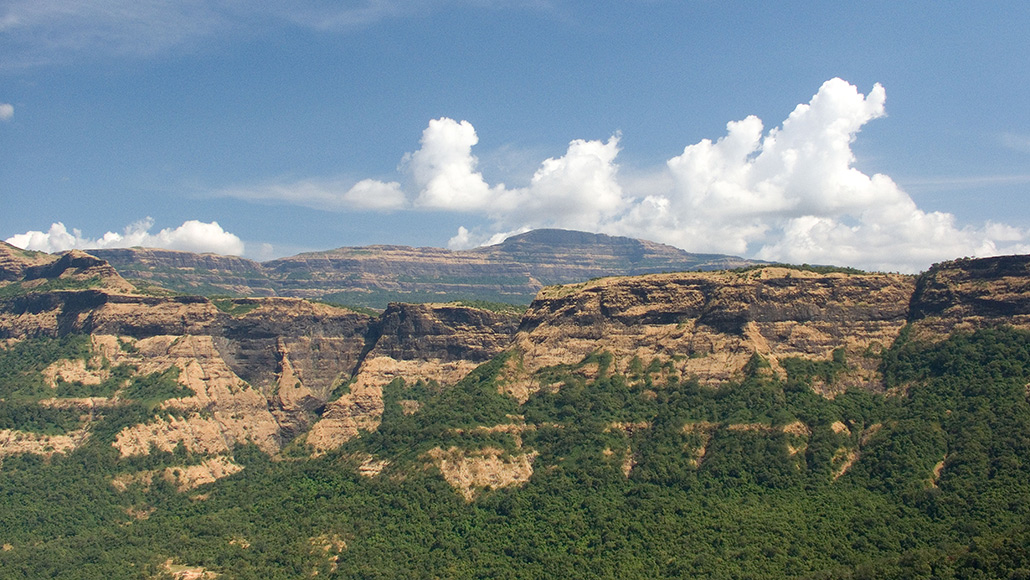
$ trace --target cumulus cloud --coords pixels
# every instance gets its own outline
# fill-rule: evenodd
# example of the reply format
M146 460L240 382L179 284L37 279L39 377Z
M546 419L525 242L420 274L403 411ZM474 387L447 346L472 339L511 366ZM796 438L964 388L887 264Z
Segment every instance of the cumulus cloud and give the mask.
M605 141L573 140L563 156L545 160L525 188L486 183L472 150L479 140L471 123L443 118L432 121L422 135L421 148L405 158L417 189L414 207L469 213L493 220L489 231L462 229L450 241L451 247L461 248L502 239L506 234L544 226L580 229L651 239L697 252L723 252L777 261L836 264L891 271L917 271L938 260L969 255L981 256L1030 251L1030 233L1000 223L961 227L950 213L923 211L888 175L863 173L854 166L856 160L851 145L866 122L885 116L886 90L878 83L866 94L837 77L824 83L808 103L799 104L782 124L767 131L759 118L751 116L727 124L727 134L713 142L709 138L688 146L653 175L632 179L630 188L622 187L618 173L619 135Z
M863 124L884 115L885 89L876 84L867 96L840 78L825 82L809 103L798 105L781 126L765 133L756 116L728 124L726 136L713 143L708 140L686 147L682 155L669 159L667 166L676 183L672 191L645 197L615 228L626 234L643 236L656 231L658 240L694 250L732 252L776 261L845 264L875 269L915 271L943 258L1026 250L1025 236L1014 236L1012 230L999 239L997 227L958 227L952 214L923 211L888 175L867 175L855 168L851 146Z
M617 134L606 141L575 140L570 143L564 156L544 160L532 177L528 186L511 188L501 184L490 186L476 169L478 160L470 151L479 140L472 125L468 122L442 118L431 121L421 137L421 149L405 157L405 161L419 190L414 205L419 208L483 214L493 220L497 228L507 227L513 229L549 226L594 229L624 208L627 201L616 179L617 167L614 162L619 150Z
M207 252L229 255L242 255L245 246L238 236L224 230L217 222L206 223L195 220L187 221L177 228L166 228L152 235L153 220L148 217L125 228L122 233L108 232L99 238L87 238L77 229L69 229L61 222L53 223L48 231L31 231L13 236L4 241L20 248L53 253L73 249L120 248L138 246L170 249L202 253Z
M0 121L6 121L12 118L14 113L14 109L13 105L5 103L0 103Z
M216 191L213 195L256 201L279 202L326 210L337 211L352 209L387 211L400 209L406 206L405 196L398 182L386 182L370 179L365 179L353 184L343 180L323 180L310 179L284 183L273 183L247 187L235 187Z
M473 125L466 121L457 122L447 117L430 121L421 138L421 148L404 159L421 191L415 201L416 206L425 208L474 212L488 210L494 200L505 192L503 184L490 188L484 180L482 174L475 170L478 161L471 153L471 148L479 142Z
M544 160L524 185L489 184L473 151L480 140L471 122L443 117L429 121L416 150L401 158L401 181L366 180L355 183L313 180L224 191L220 194L255 200L274 200L330 210L403 211L449 211L475 217L480 226L461 227L448 243L455 250L498 242L513 234L544 227L577 229L636 237L667 243L690 251L727 253L775 261L844 265L877 270L915 272L946 258L1030 252L1030 232L999 223L962 225L949 213L925 211L886 174L865 174L857 168L852 145L865 124L885 115L886 90L878 83L866 94L839 77L825 82L808 102L799 104L780 125L770 129L755 115L727 123L725 136L693 143L656 170L622 178L619 169L620 135L616 133L606 140L574 139L562 155ZM1013 148L1021 142L1010 136Z

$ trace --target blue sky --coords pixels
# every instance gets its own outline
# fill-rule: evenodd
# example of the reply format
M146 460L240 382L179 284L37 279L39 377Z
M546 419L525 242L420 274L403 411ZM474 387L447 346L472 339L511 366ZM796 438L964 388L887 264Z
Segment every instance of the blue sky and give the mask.
M342 246L387 243L460 248L483 244L535 227L564 227L651 239L694 251L713 251L777 260L915 272L952 257L1030 251L1030 2L818 2L475 0L299 2L0 0L0 239L41 250L139 245L240 254L259 259Z

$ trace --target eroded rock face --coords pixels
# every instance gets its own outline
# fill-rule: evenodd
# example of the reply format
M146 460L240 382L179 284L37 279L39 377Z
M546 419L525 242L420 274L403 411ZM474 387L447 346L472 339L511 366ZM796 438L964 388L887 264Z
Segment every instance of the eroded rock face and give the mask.
M124 457L182 447L203 457L229 457L237 444L252 443L271 454L299 435L319 453L379 427L384 408L382 388L396 378L454 384L477 366L512 348L501 374L501 389L523 402L541 386L538 370L566 364L589 376L604 372L602 362L582 363L590 353L610 353L613 362L606 372L634 373L634 365L660 364L655 379L693 377L713 385L739 377L756 353L770 364L767 372L783 374L783 360L796 357L825 361L842 352L850 369L832 385L815 385L828 395L851 386L875 390L881 388L876 354L889 347L907 322L927 337L942 337L952 330L1004 323L1030 328L1030 256L958 261L939 265L923 276L823 274L780 268L735 272L657 274L631 278L611 278L544 289L520 322L509 316L453 304L392 305L377 319L345 309L290 298L249 298L217 304L203 297L153 297L133 293L104 262L77 251L58 257L21 252L0 246L1 285L20 284L0 302L0 340L90 332L96 360L55 362L44 374L53 385L60 378L94 385L109 376L101 362L132 365L140 375L178 368L179 381L196 395L164 401L153 420L124 429L114 443ZM0 434L0 453L50 453L71 450L90 435L87 428L65 436L49 438L11 431ZM438 452L474 482L477 465L494 464L519 471L529 459L497 456L472 458ZM118 403L118 395L107 398L51 399L40 404L80 408L90 416ZM704 458L704 437L698 436L697 463ZM89 281L90 288L75 289L78 281ZM468 490L494 483L470 483Z
M381 295L373 298L369 295L385 291L394 295L411 295L413 302L423 295L440 295L442 300L477 298L527 304L545 284L565 283L607 275L633 275L663 271L735 268L756 262L725 255L693 254L665 245L636 239L564 230L537 230L508 238L500 244L463 251L390 245L340 248L322 252L311 252L260 263L237 257L140 248L95 250L96 255L108 261L130 278L158 284L187 294L214 287L226 293L244 296L287 296L307 298L342 297L384 309L387 300Z
M615 354L616 371L626 372L632 359L670 361L682 377L694 376L704 383L720 383L738 376L753 354L759 354L770 362L774 372L783 372L777 361L790 356L826 360L842 347L855 371L840 388L853 385L877 389L876 360L865 355L890 345L907 321L909 299L915 287L915 277L884 274L821 274L781 268L767 268L744 272L685 273L604 279L576 285L549 288L541 292L524 317L515 341L527 373L552 365L575 365L591 353L603 351Z
M25 251L0 240L0 282L20 281L24 278L26 269L51 263L57 259L53 256L42 252Z
M27 453L49 457L56 453L66 453L78 447L89 437L88 429L82 428L63 435L45 435L8 429L0 429L0 460L7 456L19 455Z
M518 320L514 317L476 308L447 304L403 304L393 303L379 318L370 329L368 344L373 345L364 357L356 375L357 383L383 385L400 376L410 383L420 379L449 383L457 381L475 367L499 354L509 346L518 326Z
M338 447L345 442L358 436L361 431L373 431L379 427L385 406L381 386L354 385L349 392L326 406L324 413L307 434L306 443L312 447L317 454Z
M486 448L470 451L455 447L446 450L435 448L429 451L427 455L440 470L445 480L461 492L466 501L472 501L481 489L497 489L522 484L528 481L533 473L533 462L537 456L537 452L532 452L512 455L498 448Z
M138 341L135 345L137 352L115 359L119 363L137 360L137 366L144 371L159 372L173 366L179 369L179 383L191 389L195 396L167 400L160 406L172 415L126 428L117 435L114 445L123 457L149 454L151 447L164 451L173 451L180 443L190 452L204 454L229 453L238 444L253 443L269 454L279 451L282 441L280 425L273 415L266 397L237 376L219 356L210 336L160 336Z
M509 316L466 306L431 304L392 304L372 326L366 339L367 352L362 357L349 392L326 406L325 412L307 436L306 442L319 452L337 447L363 430L368 431L378 428L383 410L382 387L399 378L411 383L421 380L449 384L455 383L480 364L489 360L507 348L517 326L517 320Z
M911 319L921 335L945 335L956 329L969 330L1000 324L1005 324L1030 329L1030 256L1018 255L978 259L957 260L936 265L920 277L912 298Z

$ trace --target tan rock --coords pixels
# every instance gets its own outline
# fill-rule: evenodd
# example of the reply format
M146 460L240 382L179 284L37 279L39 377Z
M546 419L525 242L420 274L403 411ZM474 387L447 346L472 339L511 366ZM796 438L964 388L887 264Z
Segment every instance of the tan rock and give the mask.
M57 453L67 453L81 446L89 437L88 429L82 428L63 435L45 435L9 429L0 429L0 460L5 457L28 453L49 457Z
M835 421L831 426L832 431L837 434L844 434L850 436L852 432L848 428L843 422L839 421Z
M575 365L593 352L615 353L614 370L625 373L631 360L671 362L679 377L697 377L702 383L717 384L739 377L753 354L758 353L771 364L773 373L783 374L779 361L790 356L828 361L835 349L844 348L852 371L840 387L883 388L877 373L878 361L863 356L873 344L891 344L906 322L908 302L915 284L915 277L883 274L855 275L814 273L781 268L766 268L747 272L682 273L603 279L572 286L554 287L542 290L524 318L514 342L522 357L523 376L531 376L541 368L558 365Z
M469 451L454 446L445 451L438 447L429 451L427 455L440 470L445 480L461 492L467 501L472 501L480 489L489 488L502 488L527 482L533 474L532 464L538 454L533 452L512 456L500 449L491 448Z
M339 447L343 443L359 435L361 431L372 431L378 428L382 417L384 406L381 387L353 385L349 393L328 404L320 420L316 422L306 437L306 443L314 449L317 454Z
M163 478L176 486L177 490L181 492L188 491L236 473L245 469L225 456L216 456L207 458L199 464L195 465L178 466L165 468L162 473Z

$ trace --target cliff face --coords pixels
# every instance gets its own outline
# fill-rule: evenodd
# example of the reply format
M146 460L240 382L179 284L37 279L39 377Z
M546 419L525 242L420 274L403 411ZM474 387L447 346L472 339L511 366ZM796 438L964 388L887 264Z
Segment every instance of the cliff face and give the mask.
M318 451L330 449L358 435L359 430L373 430L377 427L384 408L382 388L395 379L402 379L409 383L420 381L434 381L442 385L454 384L477 366L502 353L510 344L519 321L511 316L463 306L440 304L393 304L370 326L366 341L366 348L347 393L327 406L325 412L307 436L306 442Z
M55 258L48 254L40 252L32 252L23 250L0 240L0 282L18 281L24 278L25 269L53 262Z
M137 294L106 262L78 251L56 258L11 251L4 265L6 280L0 284L0 337L10 342L28 338L91 334L97 366L131 365L137 377L177 369L178 383L196 395L163 402L163 417L125 429L115 441L123 456L147 454L152 447L169 451L180 445L192 452L213 456L231 452L235 445L249 442L272 454L321 419L314 442L321 448L333 448L362 429L374 429L382 407L381 387L397 376L451 382L507 347L518 321L480 309L450 305L394 305L379 319L345 309L294 298L258 298L214 301L198 296L155 297ZM69 448L85 440L88 434L43 439L20 433L4 433L0 453L21 452L26 445L34 449ZM72 361L61 361L48 376L95 384L104 379ZM90 398L90 407L117 405L117 399ZM341 427L339 417L350 413L356 418ZM348 391L326 409L336 390Z
M91 334L95 356L111 365L131 365L138 376L177 368L178 382L196 395L165 401L160 419L125 429L116 443L124 456L180 446L214 457L231 452L234 445L248 441L273 454L297 436L317 451L325 451L378 426L384 410L383 387L395 379L453 384L479 365L511 349L499 388L522 401L541 388L552 388L549 369L559 367L591 377L606 372L688 378L716 386L767 364L768 372L782 376L791 359L841 362L846 368L829 384L818 381L812 386L829 397L849 387L881 390L878 353L892 344L907 323L918 337L933 340L953 331L1003 323L1030 328L1030 256L955 261L936 266L921 277L881 274L827 274L773 267L733 272L693 272L604 279L543 289L522 318L454 304L392 304L378 317L294 298L209 299L195 296L159 297L137 294L106 262L81 252L49 257L0 246L0 338L9 342L34 337ZM39 449L72 447L89 435L85 432L44 443L24 434L4 433L4 440ZM64 361L48 371L52 385L60 375L98 383L105 377L75 361ZM87 404L99 414L118 399L91 398ZM620 251L639 250L638 261L646 261L650 249L620 243ZM512 244L538 243L540 238L522 239ZM570 255L586 263L595 258Z
M244 258L206 253L202 254L180 251L150 248L89 249L89 253L108 262L128 279L157 285L174 290L205 294L228 294L244 296L273 296L278 295L261 264Z
M754 353L769 361L774 373L782 373L781 360L794 357L829 361L835 351L842 348L852 368L852 374L832 388L841 389L851 386L879 389L874 353L891 344L907 321L909 300L915 286L914 276L823 274L780 268L767 268L743 272L661 274L643 277L602 279L578 285L549 288L540 294L523 319L515 344L521 353L526 374L515 382L530 380L529 392L544 385L531 383L534 371L554 365L575 365L593 352L614 353L616 370L626 372L635 357L645 366L654 361L682 377L695 376L704 383L720 383L740 375Z
M978 259L957 260L936 265L920 277L912 298L911 319L919 333L933 335L950 333L955 330L971 330L988 325L1005 324L1030 329L1030 256L1017 255Z

